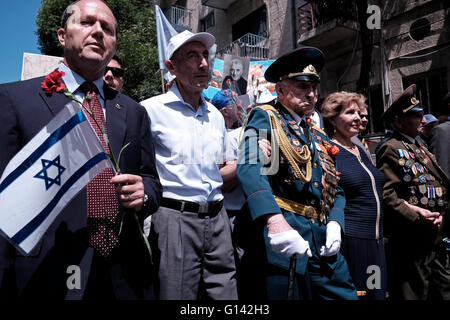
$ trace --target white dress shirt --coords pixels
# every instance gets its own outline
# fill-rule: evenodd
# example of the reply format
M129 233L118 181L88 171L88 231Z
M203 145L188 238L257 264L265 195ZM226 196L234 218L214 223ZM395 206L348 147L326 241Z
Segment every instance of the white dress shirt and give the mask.
M151 129L156 155L156 164L163 190L163 197L196 202L216 201L223 199L221 188L223 181L219 171L220 164L232 159L232 155L227 155L227 132L222 114L211 104L201 97L201 102L197 110L183 100L175 82L168 92L145 100L141 102L148 112L151 123Z
M244 206L246 199L243 191L239 182L238 185L232 190L230 192L224 193L224 205L227 210L240 210ZM238 160L240 142L242 138L244 130L241 126L239 128L232 130L228 132L228 140L229 150L232 150L233 154L233 160Z

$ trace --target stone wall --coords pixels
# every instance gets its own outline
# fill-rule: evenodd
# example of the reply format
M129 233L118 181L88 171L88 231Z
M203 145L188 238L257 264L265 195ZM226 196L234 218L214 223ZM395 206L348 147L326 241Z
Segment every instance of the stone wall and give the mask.
M32 78L39 77L47 74L53 71L57 68L59 63L63 61L63 58L60 57L44 55L28 53L24 53L23 60L21 80L26 80Z

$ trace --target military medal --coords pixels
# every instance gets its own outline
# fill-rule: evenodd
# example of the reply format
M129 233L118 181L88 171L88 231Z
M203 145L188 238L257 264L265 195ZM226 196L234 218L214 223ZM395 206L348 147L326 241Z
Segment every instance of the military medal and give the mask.
M401 149L397 149L397 153L398 153L400 157L398 161L398 164L403 167L405 165L406 159L404 157L404 151Z
M417 163L414 163L414 165L412 165L411 169L412 171L414 176L417 176L418 172L417 165Z
M296 147L300 146L300 143L296 138L292 138L292 143L296 146L298 146Z
M435 195L435 188L431 186L429 186L428 189L428 193L429 197L428 206L430 207L434 207L436 204L435 199L434 201Z
M414 195L410 197L408 201L409 203L413 205L417 205L418 204L418 200L416 196L415 197Z
M409 169L411 169L414 163L411 159L407 159L405 163L405 167Z
M409 199L408 202L413 205L417 205L418 204L418 200L416 196L415 195L415 186L409 186L408 189L411 194L412 194Z
M443 191L442 187L435 187L435 191L437 198L438 196L437 205L441 207L444 206L444 202L442 198L443 192Z
M420 201L422 205L426 206L428 203L428 198L426 198L425 196L421 198Z
M427 186L425 185L419 185L418 187L421 194L423 194L423 196L420 200L420 203L425 206L428 204L428 198L426 196L427 190Z
M337 184L337 181L335 177L331 173L327 172L325 176L325 181L330 184L334 186L338 185Z
M411 175L409 175L409 169L408 169L405 167L403 167L403 172L404 170L405 174L402 179L403 179L404 182L409 183L412 179Z
M422 160L425 165L427 165L428 161L428 157L425 152L422 148L419 148L419 152L421 153Z

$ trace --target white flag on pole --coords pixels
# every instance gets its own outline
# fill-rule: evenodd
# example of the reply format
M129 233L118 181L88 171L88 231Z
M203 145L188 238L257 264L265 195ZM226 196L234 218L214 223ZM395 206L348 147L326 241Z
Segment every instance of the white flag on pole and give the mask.
M30 141L9 162L0 179L0 233L8 239L21 253L28 254L34 248L53 221L70 200L92 179L104 169L112 166L105 153L101 143L82 111L78 103L70 102Z
M163 62L166 60L165 54L167 45L168 45L170 38L178 33L173 27L167 19L158 5L155 5L156 20L157 38L158 45L159 63L160 69L164 71L165 75L167 81L171 81L174 77L167 70Z

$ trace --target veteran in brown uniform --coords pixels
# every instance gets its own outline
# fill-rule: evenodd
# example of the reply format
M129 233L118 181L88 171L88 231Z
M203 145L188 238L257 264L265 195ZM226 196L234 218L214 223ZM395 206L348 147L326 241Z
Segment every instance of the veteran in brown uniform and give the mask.
M380 149L377 154L377 167L385 174L386 180L383 191L383 197L385 208L385 231L389 240L388 253L388 269L391 295L393 299L418 299L423 300L450 299L450 275L448 238L449 234L449 219L448 200L449 180L437 163L435 157L421 144L415 139L421 132L425 122L423 108L415 95L416 88L414 84L409 87L395 100L382 117L385 122L391 125L394 132L392 136Z

